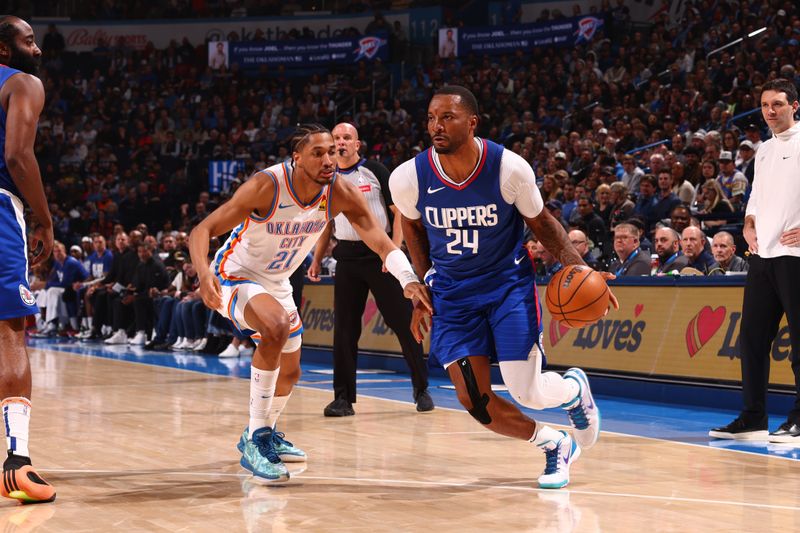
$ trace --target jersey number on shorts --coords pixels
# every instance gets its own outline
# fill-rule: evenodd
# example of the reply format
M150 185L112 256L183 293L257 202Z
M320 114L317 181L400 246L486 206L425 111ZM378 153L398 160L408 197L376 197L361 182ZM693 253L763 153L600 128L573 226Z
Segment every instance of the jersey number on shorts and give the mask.
M471 249L473 254L477 254L479 245L478 240L478 230L473 230L446 229L446 234L449 239L453 238L447 245L447 250L449 254L456 255L462 255L462 250ZM457 249L458 246L462 249Z
M266 270L271 271L283 271L289 268L297 252L297 248L293 250L282 250L277 252L274 257L273 261L270 262Z

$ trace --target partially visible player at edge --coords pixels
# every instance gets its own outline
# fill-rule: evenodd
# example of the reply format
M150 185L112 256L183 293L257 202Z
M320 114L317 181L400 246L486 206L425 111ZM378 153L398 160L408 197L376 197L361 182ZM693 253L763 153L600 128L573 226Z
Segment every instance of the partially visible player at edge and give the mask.
M390 177L390 191L402 216L403 232L417 272L426 272L425 281L431 290L434 310L430 353L446 368L461 403L476 420L496 433L532 442L546 454L546 466L538 481L542 488L561 488L569 483L569 468L581 451L595 445L600 429L600 416L583 370L570 368L563 377L554 372L542 372L541 317L532 264L521 242L525 223L545 247L564 265L584 264L561 225L544 208L532 168L518 155L492 142L474 137L478 121L478 104L473 94L463 86L445 86L435 94L428 107L428 130L434 146L399 166ZM516 401L532 409L561 407L567 410L575 437L528 419L516 406L491 392L490 359L496 355L505 384ZM424 306L415 305L411 331L421 342L431 314ZM619 306L612 294L612 305Z
M253 355L250 386L250 418L239 442L242 466L261 478L277 481L287 481L289 474L284 462L305 461L306 454L284 439L284 435L275 431L275 425L300 375L301 321L293 301L289 277L298 267L319 238L328 222L342 212L365 243L380 256L385 266L401 283L406 297L420 299L428 311L432 310L427 290L419 281L405 255L395 246L369 210L362 193L344 180L336 180L335 147L331 132L319 125L300 126L292 139L292 160L256 173L238 189L234 196L205 219L192 231L189 242L190 253L200 279L199 290L205 304L230 319L237 328L251 335L258 345ZM232 233L214 259L212 272L208 265L209 239L232 229Z
M56 496L54 488L37 474L32 467L28 448L32 385L30 365L25 345L24 324L26 316L35 313L37 309L28 284L28 249L21 197L28 202L38 223L32 234L31 243L34 253L31 264L39 264L50 256L53 245L53 227L37 161L34 154L34 144L39 116L45 101L43 85L37 76L41 54L29 24L15 16L0 16L0 143L3 149L0 155L0 249L4 255L0 267L0 386L0 392L8 455L3 467L2 495L26 503L52 502Z

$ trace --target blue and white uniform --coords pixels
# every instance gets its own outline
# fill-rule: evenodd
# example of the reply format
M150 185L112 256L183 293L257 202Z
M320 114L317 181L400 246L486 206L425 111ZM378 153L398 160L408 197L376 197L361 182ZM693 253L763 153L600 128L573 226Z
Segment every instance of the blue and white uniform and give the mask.
M390 188L395 204L405 217L423 221L429 240L432 269L424 276L433 296L434 312L430 353L444 366L466 356L485 355L503 361L527 360L535 344L540 346L541 314L533 269L527 253L522 246L524 223L522 216L535 217L542 211L543 203L530 165L517 155L492 142L476 138L475 142L480 152L479 161L468 179L458 185L446 175L435 150L429 149L398 167L390 177Z
M0 320L4 320L26 316L38 312L35 298L32 294L28 282L28 252L26 236L26 226L23 215L23 206L21 196L8 170L5 158L5 147L7 112L0 106L0 248L3 252L0 264ZM0 89L14 75L21 71L0 64Z
M323 187L317 196L307 204L302 203L294 192L292 185L293 169L287 162L267 168L261 172L274 180L275 196L267 213L251 213L248 218L236 227L216 254L212 267L222 286L222 306L218 311L233 322L238 329L258 342L261 336L245 320L244 311L248 301L259 294L268 293L284 307L290 318L290 336L283 351L292 352L301 346L302 322L293 300L289 277L303 262L320 237L330 218L330 193L333 183Z

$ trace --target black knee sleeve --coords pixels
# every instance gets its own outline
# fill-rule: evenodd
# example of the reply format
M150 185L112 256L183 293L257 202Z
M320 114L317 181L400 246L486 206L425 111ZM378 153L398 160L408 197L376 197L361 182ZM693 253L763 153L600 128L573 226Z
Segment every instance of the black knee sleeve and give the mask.
M479 388L470 363L467 358L461 358L457 363L462 373L467 391L469 395L472 406L468 411L470 415L482 424L487 425L491 423L492 419L487 409L488 404L490 399L488 395L480 392Z

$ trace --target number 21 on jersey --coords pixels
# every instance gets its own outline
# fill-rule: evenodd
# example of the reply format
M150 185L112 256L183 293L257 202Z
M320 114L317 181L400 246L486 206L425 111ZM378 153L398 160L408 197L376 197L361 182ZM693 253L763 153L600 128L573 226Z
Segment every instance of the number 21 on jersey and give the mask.
M450 255L462 255L463 251L471 250L473 254L477 254L479 245L478 230L474 229L451 229L446 229L446 236L448 237L447 250Z
M291 265L298 251L296 248L292 250L280 250L273 256L273 260L269 263L266 269L268 271L277 272L287 270Z

